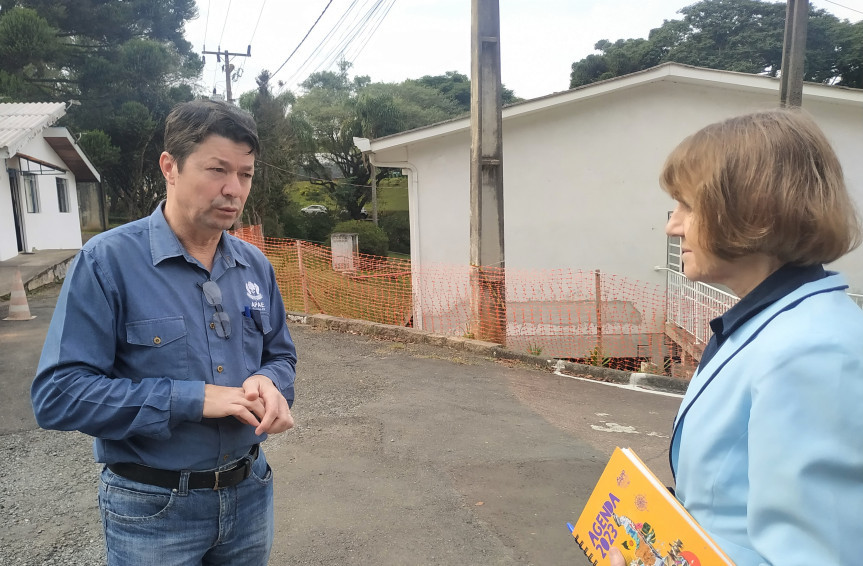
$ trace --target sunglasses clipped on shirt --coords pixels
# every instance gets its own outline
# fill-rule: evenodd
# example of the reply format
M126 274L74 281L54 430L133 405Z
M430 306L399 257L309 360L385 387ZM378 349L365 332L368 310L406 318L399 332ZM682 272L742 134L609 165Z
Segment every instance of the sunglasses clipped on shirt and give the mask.
M208 304L216 309L211 319L210 328L214 329L217 335L221 338L228 339L231 335L231 321L229 316L224 310L222 304L222 296L221 289L215 281L209 280L202 284L198 284L202 289L204 297Z

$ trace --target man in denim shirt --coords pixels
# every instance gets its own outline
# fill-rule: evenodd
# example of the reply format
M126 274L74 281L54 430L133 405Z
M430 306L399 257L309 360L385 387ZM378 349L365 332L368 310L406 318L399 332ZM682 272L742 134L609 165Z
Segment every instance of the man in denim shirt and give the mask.
M239 217L250 190L259 143L254 119L243 111L222 102L199 100L178 105L167 118L160 166L166 180L167 198L151 215L94 237L80 250L63 284L31 392L36 419L42 428L80 431L93 436L96 461L103 462L99 495L109 565L237 564L266 565L273 540L273 478L260 444L268 435L291 429L296 356L274 270L260 250L225 233Z

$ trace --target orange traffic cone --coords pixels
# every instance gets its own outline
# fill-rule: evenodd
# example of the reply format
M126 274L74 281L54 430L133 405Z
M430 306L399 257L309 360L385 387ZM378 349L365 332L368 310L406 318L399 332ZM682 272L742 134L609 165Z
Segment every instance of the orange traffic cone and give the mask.
M20 270L16 270L15 278L13 282L13 286L10 297L10 302L8 316L2 320L31 320L36 316L31 316L24 287L21 276Z

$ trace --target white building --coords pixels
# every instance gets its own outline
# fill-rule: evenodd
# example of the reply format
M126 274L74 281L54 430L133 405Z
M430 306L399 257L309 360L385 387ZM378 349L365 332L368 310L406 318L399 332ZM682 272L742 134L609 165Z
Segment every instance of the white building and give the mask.
M706 125L731 116L779 106L779 80L763 76L706 69L671 63L633 74L508 106L503 111L504 227L505 263L507 270L548 270L562 268L593 270L665 287L667 274L656 266L667 266L669 247L663 228L674 202L659 188L658 176L665 157L683 138ZM470 265L470 119L462 118L378 139L356 141L377 166L402 168L409 179L412 266L420 274L428 264ZM803 105L825 131L842 161L850 190L863 212L863 90L804 84ZM863 293L863 249L859 249L832 265L849 276L853 292ZM432 326L424 315L422 283L415 280L415 326ZM646 333L663 332L655 326L641 329Z
M77 192L77 181L99 182L101 177L64 127L50 127L66 113L65 103L2 103L0 107L0 156L4 161L6 175L0 175L0 261L9 259L20 253L29 253L35 250L80 248L82 243Z

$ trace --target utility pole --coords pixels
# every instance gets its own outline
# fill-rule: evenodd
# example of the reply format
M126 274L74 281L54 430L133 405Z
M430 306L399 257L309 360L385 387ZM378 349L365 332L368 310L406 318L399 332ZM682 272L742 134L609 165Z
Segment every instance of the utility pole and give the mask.
M502 141L502 103L499 0L472 0L471 89L471 149L470 204L471 208L470 239L471 330L477 338L502 344L506 344L506 304L505 291L503 170Z
M802 107L802 99L803 77L809 6L808 0L787 0L786 17L781 67L780 86L780 104L784 107Z
M228 103L233 103L231 88L233 66L230 62L230 57L251 57L251 46L249 45L246 53L230 53L227 49L223 51L219 50L215 51L202 51L203 55L210 54L216 54L218 63L222 61L222 57L224 57L224 61L223 70L225 71L226 81L226 99Z
M378 214L377 191L377 183L376 179L377 171L376 165L370 164L371 179L372 197L372 219L375 226L378 226Z

